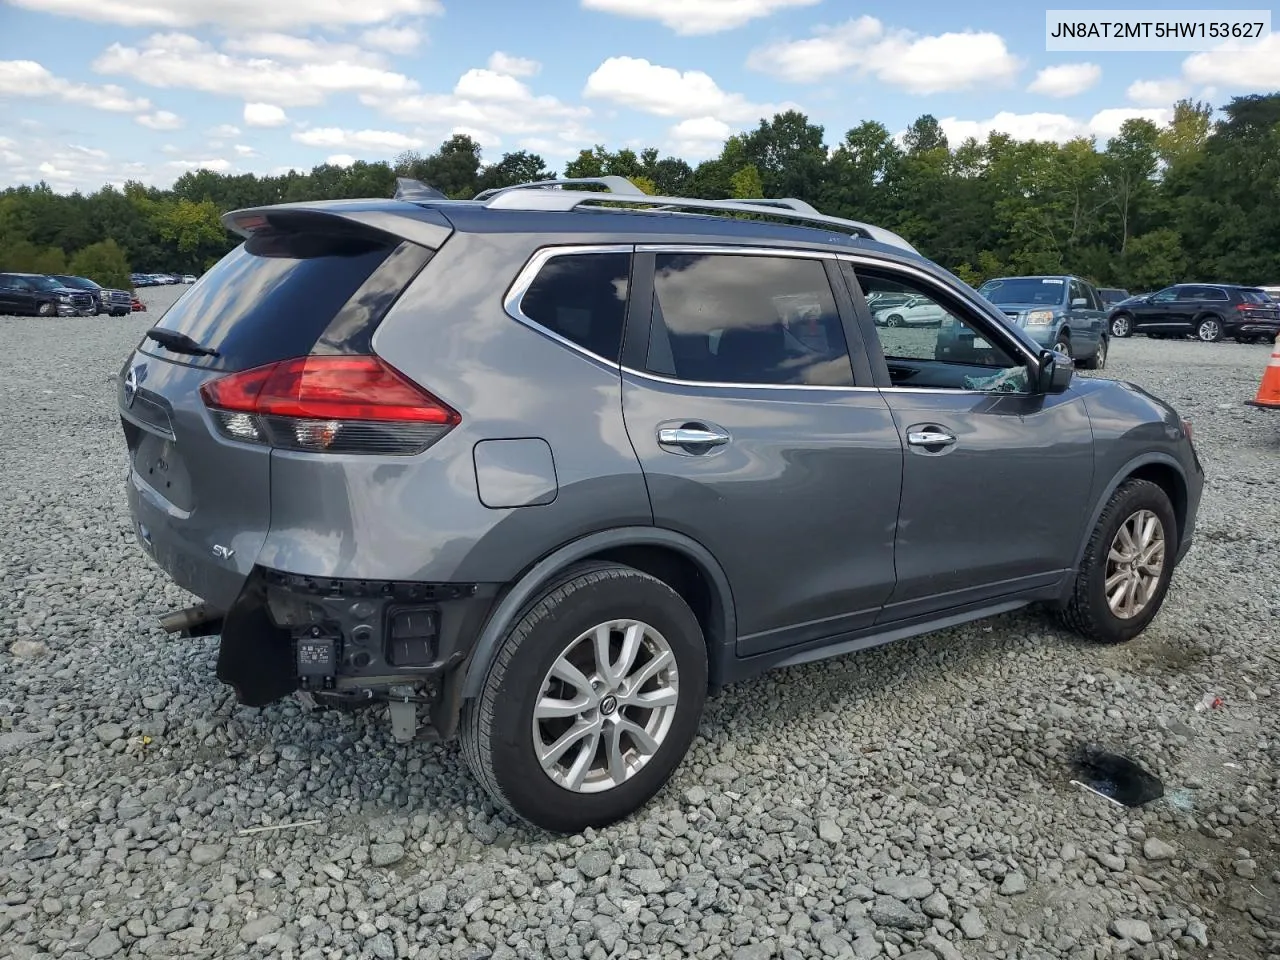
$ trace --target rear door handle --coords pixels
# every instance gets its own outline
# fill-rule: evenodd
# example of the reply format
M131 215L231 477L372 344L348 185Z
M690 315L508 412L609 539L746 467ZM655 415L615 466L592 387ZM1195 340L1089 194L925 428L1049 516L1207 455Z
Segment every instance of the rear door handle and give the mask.
M691 446L719 446L729 442L730 436L726 433L716 430L703 428L681 427L679 428L660 428L657 436L659 445L684 447Z
M907 437L908 443L913 446L924 447L937 447L953 445L956 441L956 436L936 428L926 428L909 431Z

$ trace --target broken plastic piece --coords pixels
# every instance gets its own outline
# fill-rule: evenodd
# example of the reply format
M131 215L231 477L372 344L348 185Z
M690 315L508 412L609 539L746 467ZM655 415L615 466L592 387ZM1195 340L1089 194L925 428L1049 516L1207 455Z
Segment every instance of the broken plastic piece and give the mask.
M1206 693L1195 707L1196 712L1203 712L1207 710L1220 708L1223 703L1222 698L1211 693Z
M1081 785L1115 802L1128 807L1137 807L1164 796L1164 788L1161 780L1135 761L1121 755L1109 752L1096 745L1086 745L1082 750L1076 765L1081 774Z

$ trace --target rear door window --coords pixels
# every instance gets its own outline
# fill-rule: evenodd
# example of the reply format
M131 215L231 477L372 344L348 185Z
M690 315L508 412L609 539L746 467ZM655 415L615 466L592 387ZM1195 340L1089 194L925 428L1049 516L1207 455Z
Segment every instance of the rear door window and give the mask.
M653 312L647 366L651 372L685 381L764 385L853 386L853 371L844 331L823 262L815 259L731 254L665 253L656 255Z
M152 340L144 340L141 350L192 365L238 370L317 352L369 352L368 339L381 316L431 255L425 248L356 236L310 232L255 234L211 268L170 307L156 326L188 335L197 345L217 352L217 356L203 357L171 351Z
M540 326L586 351L613 364L619 361L630 281L631 254L622 252L603 253L567 253L552 257L541 269L520 300L519 312Z

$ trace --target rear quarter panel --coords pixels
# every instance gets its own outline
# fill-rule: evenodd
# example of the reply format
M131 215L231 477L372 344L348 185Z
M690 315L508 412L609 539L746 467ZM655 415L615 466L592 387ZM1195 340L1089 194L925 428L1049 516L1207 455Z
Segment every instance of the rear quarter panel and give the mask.
M263 565L292 572L341 577L449 582L506 582L559 545L603 528L653 523L644 479L622 422L620 370L577 353L507 316L502 303L506 289L538 244L526 234L457 234L447 241L382 322L373 340L374 352L462 414L460 425L418 457L325 457L277 451L273 454L271 530L261 555ZM483 440L542 438L551 449L557 488L551 503L494 509L481 502L473 449Z

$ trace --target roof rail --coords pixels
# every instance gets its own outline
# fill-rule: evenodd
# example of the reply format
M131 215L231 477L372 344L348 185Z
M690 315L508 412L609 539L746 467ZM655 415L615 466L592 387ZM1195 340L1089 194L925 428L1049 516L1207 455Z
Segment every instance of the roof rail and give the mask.
M745 213L796 221L804 225L814 225L918 253L912 245L896 233L877 226L822 214L803 201L792 199L708 200L646 195L639 191L621 194L596 192L552 190L523 191L519 188L509 188L486 198L485 205L493 209L566 212L591 203L630 204L666 209L685 209L715 213ZM607 178L584 178L589 182L601 182Z
M473 199L479 201L487 200L510 192L531 189L548 189L570 185L593 185L606 187L606 192L617 195L644 196L645 194L629 180L620 176L608 175L599 177L564 178L536 181L504 187L487 189L476 195Z
M396 189L393 199L397 200L412 201L448 199L446 195L437 189L412 178L398 177Z

